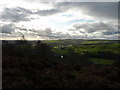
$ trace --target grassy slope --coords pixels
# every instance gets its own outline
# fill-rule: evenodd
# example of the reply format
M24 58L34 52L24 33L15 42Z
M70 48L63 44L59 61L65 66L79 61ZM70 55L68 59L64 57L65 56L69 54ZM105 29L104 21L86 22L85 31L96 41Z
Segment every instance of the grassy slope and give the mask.
M3 74L2 72L3 78L3 89L8 88L86 88L84 89L93 88L91 89L98 88L120 88L120 67L118 63L116 64L111 65L112 62L113 64L113 60L108 59L104 58L87 57L86 59L93 61L97 64L104 64L106 65L102 67L98 67L98 65L94 65L87 67L80 67L82 66L72 64L64 63L64 61L53 58L48 57L42 58L39 54L33 53L34 49L39 50L38 49L35 44L26 48L26 46L22 45L18 47L14 47L12 48L8 46L2 50L7 52L3 52ZM65 54L69 53L69 51L74 50L77 54L82 55L88 55L83 51L88 51L95 54L95 52L101 51L106 50L104 51L109 51L115 54L120 54L115 50L118 50L117 44L113 44L95 45L87 45L81 46L76 44L76 46L72 45L71 46L72 42L74 42L73 44L77 43L81 43L79 41L75 41L65 40L66 41L61 44L58 45L63 46L62 44L69 46L65 49L61 51L57 44L52 43L55 47L51 50L56 53ZM31 49L32 53L31 54L29 50L31 46ZM39 53L43 53L42 51L38 51ZM63 44L66 42L68 44ZM16 54L19 52L21 54ZM14 50L15 48L15 52L13 52ZM73 60L75 60L74 57ZM31 55L26 55L29 54Z
M89 40L85 41L84 40L82 41L66 40L63 40L62 43L66 43L66 45L62 44L60 44L59 48L57 44L56 45L52 50L53 51L58 54L65 55L67 55L68 51L68 47L69 48L71 48L77 53L80 55L84 55L86 51L90 53L96 54L98 52L106 52L106 53L108 52L117 56L118 55L120 55L119 53L120 47L119 49L120 43L111 43L109 42L113 42L111 41L106 41L108 40L102 41L90 41L92 40L88 41ZM90 57L89 61L90 60L97 64L111 64L116 60L112 59L108 59L104 58L104 57L100 59L98 58ZM62 50L61 51L60 46L66 46L67 48L67 49ZM78 45L74 46L75 42L76 44L80 44ZM83 44L91 44L89 45L81 45ZM60 42L62 42L58 40L58 44ZM57 43L57 40L54 42ZM48 43L52 43L50 42L52 41L48 42ZM53 42L55 41L51 42L54 44ZM108 43L106 44L105 44L103 43ZM110 43L111 44L107 44L109 43ZM95 44L97 45L94 45Z

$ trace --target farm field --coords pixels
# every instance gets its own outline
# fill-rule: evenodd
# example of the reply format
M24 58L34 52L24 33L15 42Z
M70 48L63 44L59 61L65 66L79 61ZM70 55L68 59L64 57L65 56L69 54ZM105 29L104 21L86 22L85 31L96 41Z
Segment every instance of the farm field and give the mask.
M54 40L32 41L27 41L22 40L18 41L14 41L14 43L9 43L12 41L3 41L2 46L2 54L3 62L2 60L3 82L3 89L6 88L59 88L86 88L84 89L90 88L94 89L95 88L120 88L120 65L119 67L120 62L119 59L120 55L119 51L120 49L120 45L119 40L91 40L71 39L65 39L61 40Z
M69 52L70 51L75 53L82 57L83 57L90 60L91 61L95 62L95 63L99 62L98 63L102 61L104 64L112 64L112 63L116 61L114 60L118 60L118 56L120 55L119 52L120 47L119 49L120 44L119 41L115 40L117 41L107 40L81 40L77 39L79 40L63 40L47 41L42 41L45 42L47 44L52 46L52 48L53 46L52 51L59 55L62 55L66 57L64 58L66 58ZM60 48L63 47L63 49ZM93 61L92 59L93 57ZM105 61L106 63L104 63Z

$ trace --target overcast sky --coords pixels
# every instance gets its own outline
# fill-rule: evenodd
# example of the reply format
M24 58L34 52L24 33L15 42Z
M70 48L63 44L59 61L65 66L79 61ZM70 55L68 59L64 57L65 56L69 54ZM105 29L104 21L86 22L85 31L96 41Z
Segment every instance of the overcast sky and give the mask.
M78 0L74 0L77 2L73 2L70 0L66 0L66 2L60 2L61 0L56 1L54 0L42 2L42 0L3 0L0 4L0 26L1 30L0 35L2 35L2 39L8 39L15 40L19 39L23 34L29 40L36 40L40 39L41 40L46 39L44 40L53 39L118 39L119 35L118 28L118 0L108 0L104 0L104 2L97 2L94 0L90 0L93 2L86 0L86 2L83 2L83 0L80 1L82 2L78 2ZM97 0L98 1L102 1L101 0Z

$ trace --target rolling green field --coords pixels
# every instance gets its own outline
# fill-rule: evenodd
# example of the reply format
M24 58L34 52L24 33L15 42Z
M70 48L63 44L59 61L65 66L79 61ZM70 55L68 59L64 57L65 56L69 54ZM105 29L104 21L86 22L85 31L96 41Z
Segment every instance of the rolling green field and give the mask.
M38 89L45 88L69 88L88 89L93 89L97 88L98 89L109 88L116 89L120 88L120 63L119 59L120 53L119 54L120 47L120 43L117 42L119 41L111 40L84 40L77 39L73 40L55 40L33 41L15 41L15 43L10 43L6 41L5 40L2 44L2 81L3 89L7 89L20 88L24 89L25 88L29 89L30 88L40 88Z
M53 47L52 50L54 52L57 54L63 55L67 55L70 50L81 56L86 56L85 59L92 61L96 64L107 64L111 65L113 63L117 60L118 60L118 56L120 56L119 49L120 51L120 43L118 43L118 41L102 40L97 41L99 40L53 40L49 41L42 41L52 46ZM64 47L64 49L61 49L61 47ZM104 54L103 56L102 58L102 54Z

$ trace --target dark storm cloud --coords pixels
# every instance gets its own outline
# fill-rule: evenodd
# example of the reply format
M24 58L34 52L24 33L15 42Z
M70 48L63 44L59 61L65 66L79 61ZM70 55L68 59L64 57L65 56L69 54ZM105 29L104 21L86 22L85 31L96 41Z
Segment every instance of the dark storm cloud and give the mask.
M8 24L9 25L5 25L1 27L2 29L2 33L11 34L14 32L14 27L13 29L12 25Z
M94 16L98 18L102 17L100 18L104 17L102 18L113 19L118 19L118 3L116 2L117 3L109 2L100 2L102 3L98 2L100 3L91 3L89 6L89 4L86 6L87 10L86 11L82 11L86 14L90 14L88 15Z
M118 15L118 3L116 2L58 2L60 3L56 3L54 6L57 8L59 8L63 10L69 10L75 8L79 10L83 10L82 11L85 15L89 15L94 17L101 18L118 19L117 17Z

